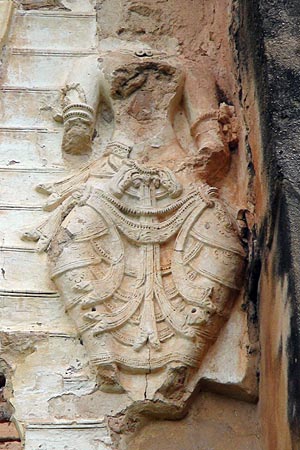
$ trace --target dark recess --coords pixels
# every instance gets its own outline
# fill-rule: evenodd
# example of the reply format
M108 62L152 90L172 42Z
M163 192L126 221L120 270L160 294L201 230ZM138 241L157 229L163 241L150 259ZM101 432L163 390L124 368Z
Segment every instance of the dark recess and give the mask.
M259 306L259 288L260 266L268 254L268 250L272 245L277 257L273 264L273 277L278 282L288 279L288 295L286 300L289 304L285 311L290 311L290 334L286 347L281 349L288 354L288 401L287 405L289 424L293 441L292 449L300 449L300 270L300 49L300 0L237 0L235 4L238 15L239 26L235 28L235 44L237 49L241 78L241 87L248 76L255 76L260 115L261 131L263 147L263 168L266 175L269 207L266 216L259 225L256 238L257 244L251 255L248 292L252 303ZM277 239L273 240L276 225ZM242 90L239 97L243 100Z

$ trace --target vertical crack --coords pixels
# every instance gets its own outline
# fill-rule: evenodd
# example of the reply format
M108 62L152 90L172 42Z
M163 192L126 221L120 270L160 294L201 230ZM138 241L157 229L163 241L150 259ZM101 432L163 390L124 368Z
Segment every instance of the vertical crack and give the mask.
M150 347L148 350L148 365L149 367L148 372L145 373L145 383L144 398L146 401L147 397L148 383L148 375L152 374L151 373L151 369L150 354Z
M145 376L145 385L144 398L146 401L147 397L148 381L148 373L146 373Z

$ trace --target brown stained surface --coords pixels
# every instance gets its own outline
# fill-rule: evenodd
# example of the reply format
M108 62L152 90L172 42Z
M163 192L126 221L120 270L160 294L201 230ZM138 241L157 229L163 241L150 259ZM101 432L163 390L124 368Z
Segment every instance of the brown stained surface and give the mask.
M260 406L262 422L262 430L264 438L264 450L287 450L292 448L288 423L287 410L286 406L288 402L287 395L287 383L288 365L286 349L289 330L289 324L290 316L287 303L282 300L287 298L287 283L282 284L273 277L271 272L272 262L276 256L273 251L269 256L269 262L264 273L262 274L261 289L261 296L264 300L261 305L261 368L261 377L260 388L261 396ZM265 419L272 416L272 422Z
M262 450L258 423L257 420L257 406L210 393L202 393L196 400L188 416L184 419L180 421L159 421L153 422L142 429L129 445L130 450L156 450L160 448L164 450L233 450Z

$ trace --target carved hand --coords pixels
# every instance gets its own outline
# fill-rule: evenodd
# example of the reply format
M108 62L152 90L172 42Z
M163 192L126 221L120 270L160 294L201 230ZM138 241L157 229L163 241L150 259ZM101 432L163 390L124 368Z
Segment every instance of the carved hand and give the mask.
M65 125L62 146L63 150L67 153L72 154L83 154L88 153L91 149L92 140L93 128L92 124L86 122L79 118L68 121Z

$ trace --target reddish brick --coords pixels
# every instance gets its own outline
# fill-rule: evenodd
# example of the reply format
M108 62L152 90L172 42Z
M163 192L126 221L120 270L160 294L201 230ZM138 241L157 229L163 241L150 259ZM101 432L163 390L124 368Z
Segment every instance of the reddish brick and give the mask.
M15 440L19 440L19 436L16 428L14 424L10 422L5 422L7 423L0 423L0 442L11 441Z
M1 443L0 444L0 450L21 450L22 448L22 446L20 442L13 441L15 442Z

